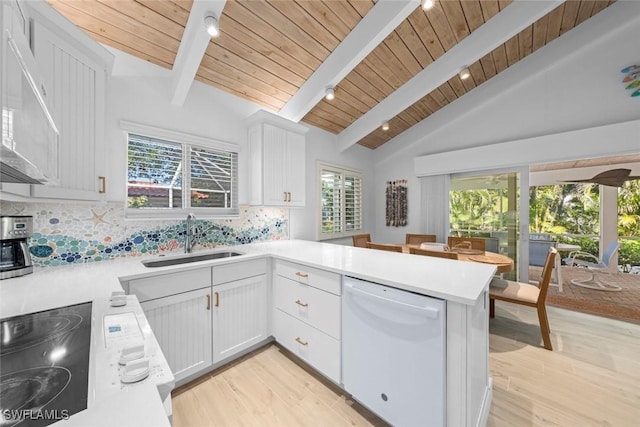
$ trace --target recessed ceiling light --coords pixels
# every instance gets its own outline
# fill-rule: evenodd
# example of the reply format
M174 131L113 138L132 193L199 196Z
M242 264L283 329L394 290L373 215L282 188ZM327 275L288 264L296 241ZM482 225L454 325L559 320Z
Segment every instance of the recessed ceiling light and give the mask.
M387 121L383 121L381 125L381 129L384 131L390 130L389 129L389 122Z
M334 88L330 87L327 87L325 93L325 98L330 101L334 99L335 97L335 93Z
M217 19L214 14L210 14L206 16L205 17L205 21L204 19L206 29L208 33L211 37L217 37L219 34L219 24Z
M463 80L464 80L470 77L470 73L469 69L465 66L466 67L463 67L459 73L459 77Z
M424 10L428 10L432 8L435 4L435 1L433 0L422 0L422 7Z

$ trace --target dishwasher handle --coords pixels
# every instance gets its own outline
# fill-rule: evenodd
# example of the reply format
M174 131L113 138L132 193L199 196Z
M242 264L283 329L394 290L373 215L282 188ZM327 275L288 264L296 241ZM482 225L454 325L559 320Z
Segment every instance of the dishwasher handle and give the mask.
M354 296L363 297L372 301L389 303L398 305L410 311L417 311L428 318L437 319L440 310L433 307L423 307L410 304L393 299L388 298L369 292L358 287L356 284L346 283L345 286L347 293L350 293Z

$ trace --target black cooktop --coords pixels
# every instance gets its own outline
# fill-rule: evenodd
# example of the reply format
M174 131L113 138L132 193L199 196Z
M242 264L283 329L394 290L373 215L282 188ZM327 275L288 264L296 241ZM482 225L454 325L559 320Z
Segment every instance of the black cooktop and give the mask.
M91 321L92 303L89 302L0 320L0 399L1 405L0 426L45 426L64 419L87 408L88 379L91 333Z

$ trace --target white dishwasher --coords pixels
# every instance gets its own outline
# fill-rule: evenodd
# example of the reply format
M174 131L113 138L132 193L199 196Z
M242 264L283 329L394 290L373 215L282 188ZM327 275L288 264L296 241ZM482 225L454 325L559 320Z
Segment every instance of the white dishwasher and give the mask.
M342 316L342 372L343 386L354 398L396 427L445 426L445 392L446 354L445 337L446 303L441 300L345 276L343 283Z

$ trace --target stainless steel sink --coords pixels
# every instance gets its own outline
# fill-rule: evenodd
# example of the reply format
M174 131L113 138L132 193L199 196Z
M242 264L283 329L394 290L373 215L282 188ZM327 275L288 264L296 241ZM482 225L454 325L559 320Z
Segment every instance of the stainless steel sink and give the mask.
M232 257L243 255L243 253L232 251L225 251L223 252L219 252L197 255L193 255L156 260L148 260L142 261L143 265L150 268L168 266L188 263Z

